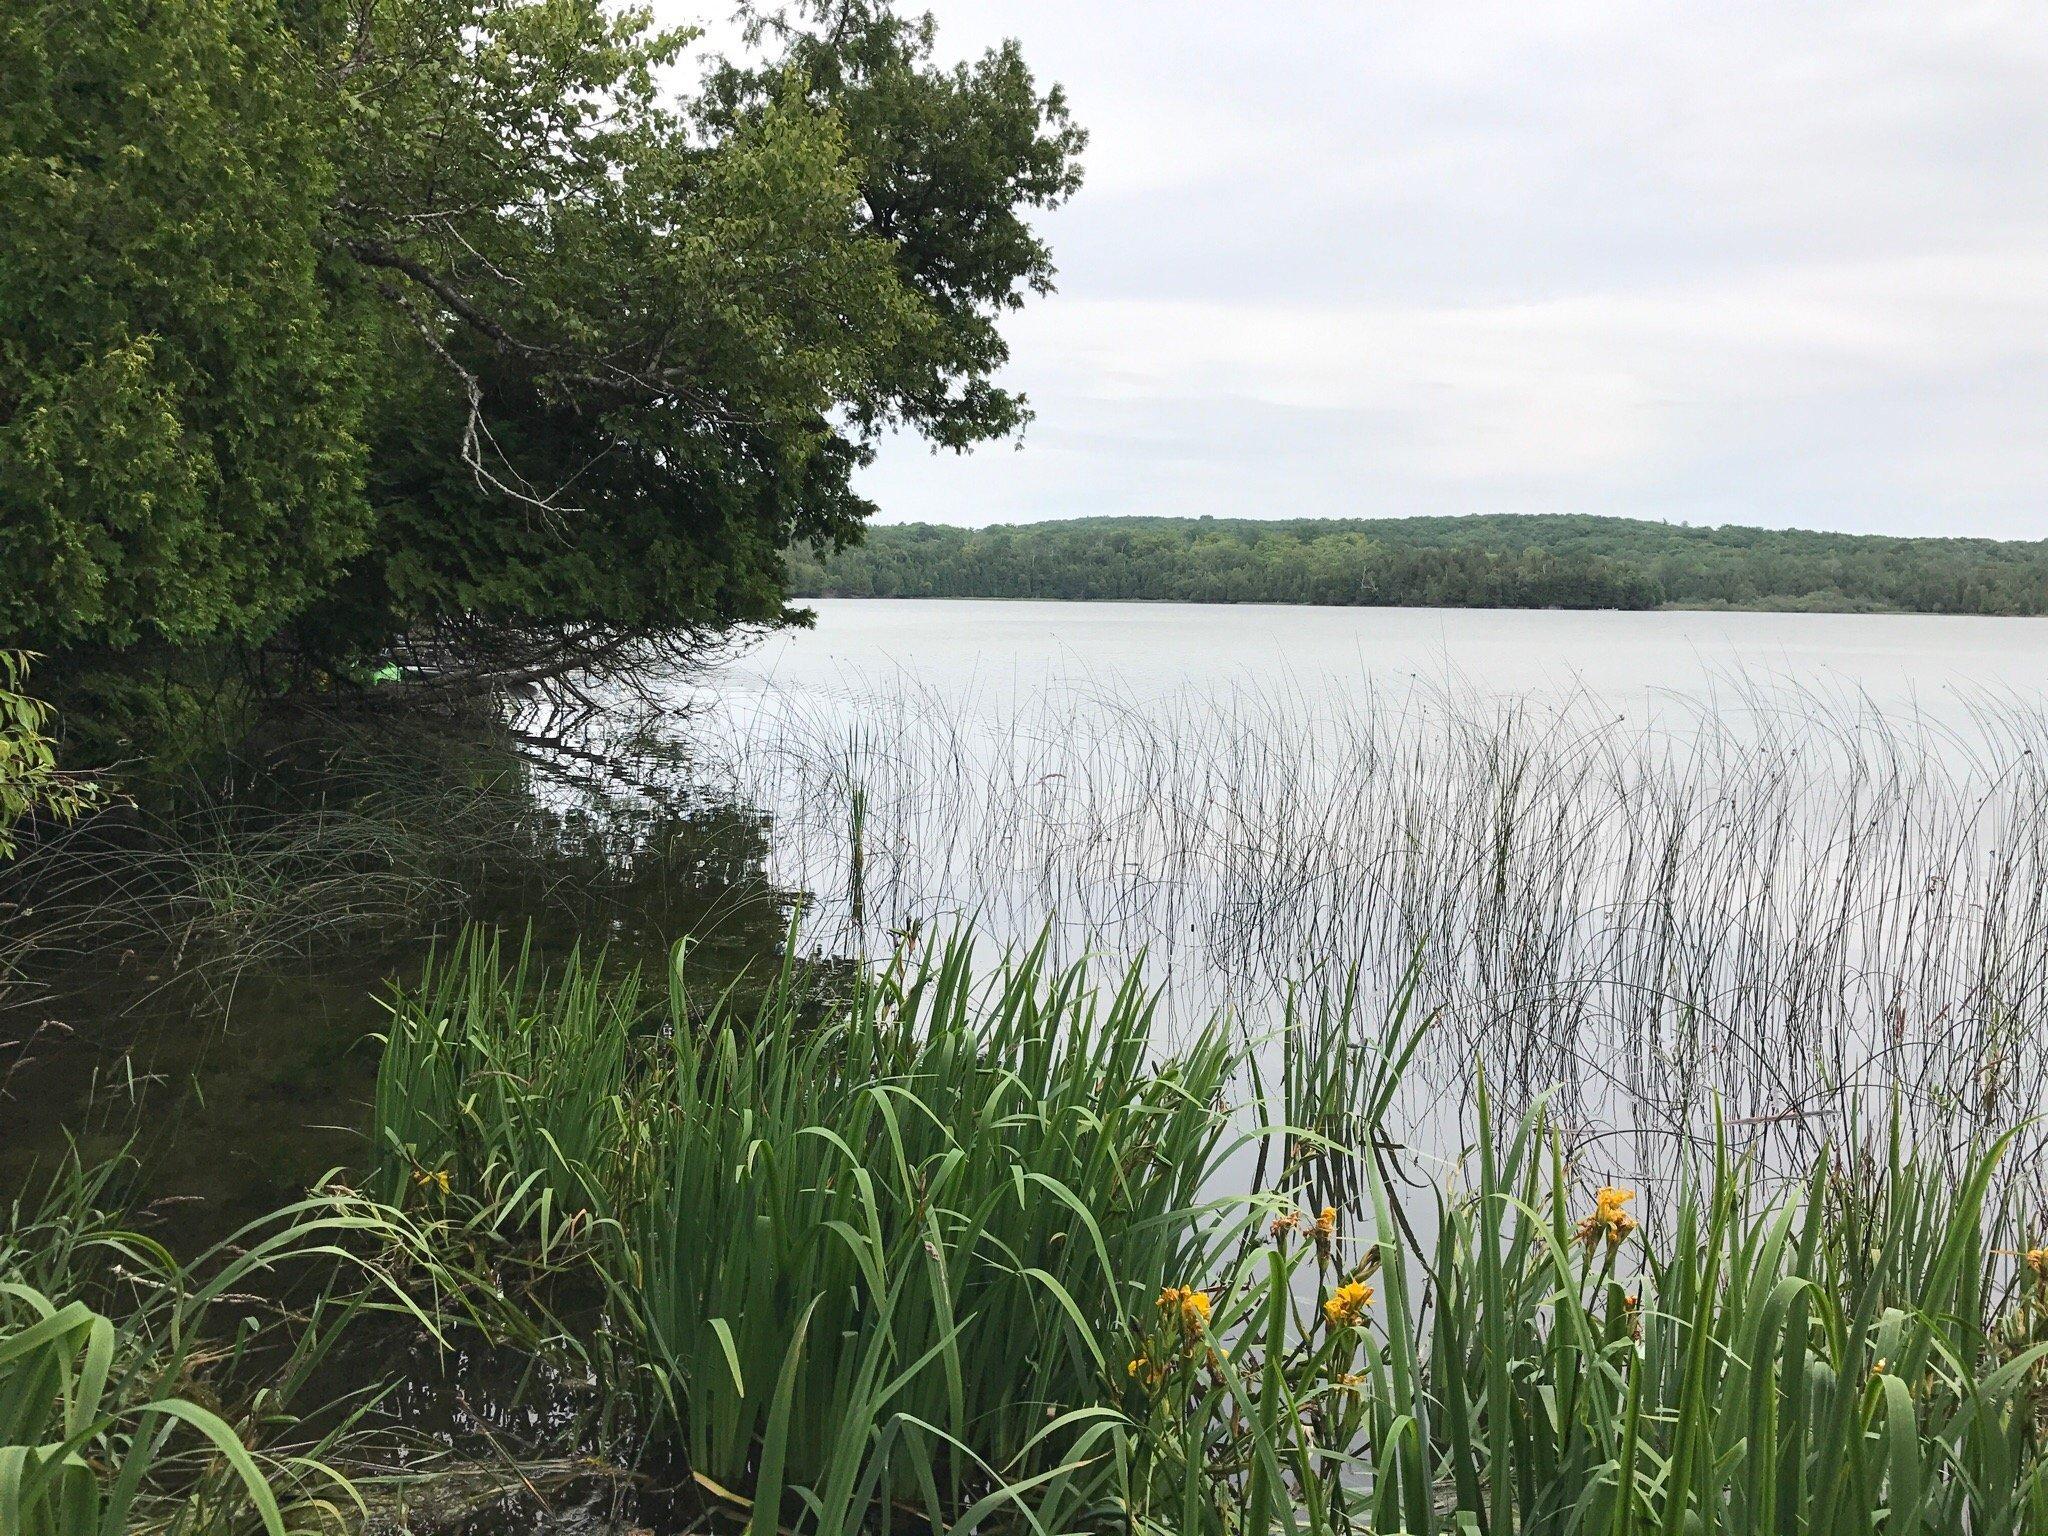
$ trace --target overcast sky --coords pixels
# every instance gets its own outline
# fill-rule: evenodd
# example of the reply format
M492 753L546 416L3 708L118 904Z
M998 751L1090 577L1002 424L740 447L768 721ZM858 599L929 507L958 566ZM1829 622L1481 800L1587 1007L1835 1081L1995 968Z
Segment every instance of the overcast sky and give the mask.
M999 444L962 458L895 443L864 481L887 519L976 523L1104 513L1272 516L1571 511L1858 530L2048 536L2048 4L1959 0L1681 4L1557 0L1293 5L1141 0L935 0L943 51L957 54L1015 34L1042 80L1062 81L1092 138L1082 193L1044 223L1060 265L1059 292L1014 319L1012 379L1038 410L1021 450Z

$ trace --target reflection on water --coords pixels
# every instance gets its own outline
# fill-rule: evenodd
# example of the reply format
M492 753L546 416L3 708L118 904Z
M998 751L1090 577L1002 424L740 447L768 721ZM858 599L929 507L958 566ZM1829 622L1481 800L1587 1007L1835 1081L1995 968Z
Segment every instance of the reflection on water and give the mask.
M1259 1029L1293 986L1314 1002L1359 975L1366 1031L1418 956L1421 1004L1439 1019L1404 1106L1410 1142L1447 1159L1467 1143L1479 1070L1513 1103L1549 1092L1590 1167L1645 1178L1729 1117L1736 1141L1785 1171L1880 1128L1895 1101L1930 1148L2026 1119L2048 1048L2048 719L2029 665L2048 656L2048 625L1937 624L1918 619L1727 615L1388 614L1275 609L1244 616L1143 605L846 604L828 606L816 634L790 637L688 689L700 774L773 818L773 878L812 892L814 942L870 952L895 932L972 919L993 944L1022 941L1050 922L1067 949L1147 956L1180 1021L1229 1006Z
M168 819L128 817L42 847L0 876L8 922L6 986L0 989L0 1189L14 1189L76 1141L89 1160L132 1145L148 1198L175 1203L166 1220L187 1244L212 1238L298 1194L329 1168L358 1164L385 983L408 975L467 920L530 933L543 960L581 945L658 972L675 937L693 934L692 966L721 982L781 948L794 898L768 884L765 817L703 793L674 742L638 742L593 765L567 740L482 728L426 732L311 732L273 751L245 793Z
M1277 1021L1288 986L1312 1009L1358 974L1365 1036L1412 959L1437 1026L1399 1111L1411 1146L1448 1160L1465 1144L1478 1070L1514 1101L1551 1091L1591 1170L1645 1174L1724 1111L1742 1143L1794 1168L1898 1097L1937 1144L2025 1116L2048 1056L2048 721L2030 668L2048 656L2048 623L1828 616L1504 614L1033 604L824 604L821 624L705 676L648 680L670 708L563 718L532 707L512 731L298 734L264 760L260 799L43 849L0 877L12 970L5 997L3 1181L79 1136L96 1153L138 1136L155 1195L207 1197L206 1231L279 1200L358 1151L379 987L469 918L532 931L544 957L580 941L652 965L686 932L699 975L721 979L778 950L801 894L811 952L871 953L903 932L974 921L992 946L1052 932L1068 954L1147 955L1173 1021L1231 1007L1255 1034Z

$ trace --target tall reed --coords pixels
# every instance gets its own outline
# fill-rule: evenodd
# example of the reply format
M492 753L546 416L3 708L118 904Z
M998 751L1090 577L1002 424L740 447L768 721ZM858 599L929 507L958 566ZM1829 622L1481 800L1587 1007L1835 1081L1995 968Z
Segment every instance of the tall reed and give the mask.
M637 972L611 978L576 954L544 987L527 943L507 955L495 934L467 929L444 962L431 963L421 986L394 994L372 1109L371 1136L379 1152L377 1192L398 1201L409 1186L448 1195L458 1174L467 1193L489 1193L497 1205L520 1213L531 1204L539 1221L606 1206L608 1163L621 1152L629 1051L639 989Z
M1433 1173L1402 1157L1387 1125L1423 1021L1401 1008L1372 1032L1349 1006L1291 1011L1273 1040L1219 1018L1164 1049L1140 968L1103 993L1039 945L992 965L963 936L929 954L910 947L824 991L790 961L755 1007L689 995L683 963L650 1017L605 1002L585 970L559 992L469 957L425 988L481 996L395 1012L386 1073L405 1074L443 1017L526 1018L533 1039L575 1043L614 1033L627 1063L604 1141L576 1171L597 1202L582 1257L608 1297L603 1329L630 1342L604 1362L711 1505L752 1528L832 1535L884 1528L1388 1533L1823 1536L1878 1530L2019 1535L2048 1529L2048 1250L1990 1190L2011 1139L1920 1156L1902 1136L1843 1144L1787 1183L1719 1138L1667 1200L1589 1184L1544 1100L1515 1117L1480 1093L1474 1146ZM517 1121L553 1113L545 1096L519 1089L451 1145L447 1197L400 1164L413 1198L492 1201L552 1175L557 1144ZM435 1124L501 1068L485 1052L461 1075L416 1078ZM537 1068L502 1041L520 1084Z
M545 1180L564 1141L540 1125L565 1100L536 1090L531 1042L578 1042L588 1060L637 1044L618 1119L625 1135L575 1167L607 1219L602 1263L620 1321L638 1339L650 1407L707 1485L777 1508L783 1488L800 1489L826 1529L897 1501L956 1517L986 1501L1015 1502L1028 1485L1038 1508L1076 1508L1100 1490L1101 1395L1122 1361L1101 1335L1169 1276L1201 1262L1209 1184L1234 1135L1221 1100L1240 1059L1234 1036L1219 1025L1156 1062L1151 1003L1136 972L1105 998L1079 968L1055 969L1034 949L991 976L976 976L966 939L859 976L841 996L813 997L792 965L750 1012L725 994L694 1010L679 969L659 1028L645 1029L574 977L514 1043L506 1031L461 1036L494 1047L470 1062L448 1048L450 1019L525 1019L523 973L476 968L491 952L475 945L395 1014L378 1095L422 1127L462 1116L475 1132L433 1143L457 1192ZM405 1138L395 1111L380 1114L389 1179L419 1178L424 1140Z
M1375 1015L1419 952L1416 1004L1441 1022L1410 1083L1446 1153L1471 1136L1470 1065L1485 1061L1498 1091L1519 1105L1546 1091L1574 1133L1620 1132L1607 1154L1636 1167L1671 1158L1674 1123L1705 1145L1719 1104L1732 1139L1794 1175L1840 1134L1859 1100L1897 1096L1926 1147L2023 1124L2032 1107L2021 1086L2048 1070L2048 723L2040 706L1968 690L1917 708L1889 706L1816 682L1737 676L1701 699L1667 698L1648 715L1587 694L1492 696L1476 686L1315 686L1270 678L1149 698L1082 679L1019 694L942 692L886 677L813 692L748 689L692 719L700 763L720 792L772 816L775 878L813 892L809 934L820 945L869 952L904 928L969 918L994 939L1020 941L1053 915L1064 951L1147 952L1172 983L1166 1013L1196 1021L1218 1005L1265 1007L1288 985L1338 986L1355 973ZM862 812L862 920L847 900L848 829L855 796ZM2010 1159L2005 1177L2032 1179L2039 1157Z
M318 1427L295 1400L319 1373L348 1327L368 1310L399 1310L437 1336L464 1311L461 1290L447 1284L428 1234L396 1213L338 1188L317 1192L246 1227L189 1262L101 1209L114 1164L88 1170L67 1163L42 1198L17 1200L0 1223L0 1531L12 1536L114 1536L123 1532L224 1533L347 1530L363 1515L363 1500L336 1464L354 1436L356 1410L322 1403ZM283 1273L311 1273L312 1298L288 1310L275 1302ZM397 1281L401 1271L423 1279L439 1304L424 1307Z

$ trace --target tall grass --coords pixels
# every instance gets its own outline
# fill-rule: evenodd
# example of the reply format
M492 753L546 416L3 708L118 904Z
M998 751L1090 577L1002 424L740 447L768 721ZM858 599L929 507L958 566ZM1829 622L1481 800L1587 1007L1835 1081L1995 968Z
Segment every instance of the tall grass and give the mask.
M609 979L574 955L543 993L530 950L525 944L507 958L495 936L470 929L444 964L429 964L427 981L395 1003L394 1026L386 1036L372 1111L371 1136L379 1151L377 1193L395 1201L411 1186L447 1195L459 1175L464 1193L485 1196L506 1211L550 1226L557 1218L603 1206L610 1163L622 1150L628 1049L639 986L636 973Z
M1667 1201L1589 1187L1546 1103L1504 1116L1481 1094L1476 1143L1431 1176L1399 1157L1384 1121L1412 1064L1420 1018L1398 1008L1376 1032L1342 1009L1286 1014L1277 1044L1219 1018L1163 1047L1139 968L1104 990L1039 944L991 965L965 937L927 953L906 944L884 963L821 991L792 962L754 1006L689 994L685 960L650 1007L583 967L557 989L477 941L394 1011L381 1087L416 1125L472 1124L439 1147L450 1190L418 1178L420 1143L384 1137L390 1176L411 1200L477 1201L479 1216L531 1231L547 1216L523 1191L569 1170L590 1200L589 1240L574 1250L608 1299L594 1330L625 1344L601 1359L710 1508L761 1533L917 1529L1523 1533L2026 1533L2048 1528L2048 1253L1991 1188L2010 1139L1921 1158L1901 1138L1847 1141L1790 1184L1735 1155L1721 1136ZM559 1049L606 1062L603 1134L571 1160L542 1129ZM520 1020L518 1028L457 1037L452 1019Z
M1138 1300L1130 1278L1199 1266L1207 1182L1233 1133L1219 1106L1239 1056L1230 1033L1212 1028L1164 1064L1151 1060L1151 1005L1135 974L1105 1000L1077 968L1054 970L1034 951L994 978L975 977L965 941L858 976L843 996L813 997L794 966L748 1011L729 992L693 1009L679 970L660 1018L637 1024L580 971L534 1017L522 968L493 971L490 947L476 942L394 1013L378 1095L389 1179L435 1194L418 1141L390 1128L463 1122L467 1133L432 1143L456 1195L550 1180L565 1139L543 1126L572 1095L545 1091L553 1072L636 1048L606 1136L573 1165L605 1227L602 1260L620 1321L638 1342L646 1400L708 1486L776 1506L780 1487L801 1488L831 1529L893 1501L956 1514L1029 1484L1041 1505L1076 1508L1102 1480L1085 1450L1104 1433L1099 1395L1123 1361L1096 1330ZM454 1020L522 1020L517 1030L451 1029ZM572 1066L535 1042L576 1042Z
M1427 1323L1439 1438L1457 1503L1489 1530L1806 1532L2039 1530L2048 1516L2048 1467L2042 1460L2043 1350L1999 1329L1993 1277L2017 1267L1987 1251L1985 1195L2003 1143L1977 1152L1960 1187L1891 1141L1867 1188L1849 1188L1824 1161L1793 1191L1769 1188L1724 1152L1639 1236L1596 1204L1575 1222L1564 1169L1538 1115L1524 1122L1504 1146L1485 1137L1477 1152L1477 1182L1443 1226L1430 1269L1436 1289ZM2038 1312L2048 1287L2036 1264L2016 1316Z
M272 1213L188 1261L104 1209L115 1163L88 1170L72 1160L39 1197L18 1199L0 1222L0 1531L9 1536L114 1536L126 1532L204 1534L358 1529L368 1505L344 1468L367 1444L359 1431L370 1398L300 1401L324 1378L344 1334L369 1313L400 1313L438 1340L457 1324L483 1320L471 1298L488 1293L440 1262L436 1234L337 1185Z
M1924 709L1887 707L1819 685L1736 677L1707 699L1666 699L1650 717L1586 695L1492 697L1473 687L1307 689L1269 680L1154 699L1072 684L1011 699L854 681L846 692L750 694L693 722L719 791L773 816L775 878L814 892L809 931L822 945L872 952L895 930L968 918L999 939L1020 942L1055 912L1063 947L1150 954L1173 979L1172 1015L1197 1020L1218 1004L1264 1005L1286 985L1360 975L1375 1012L1418 950L1417 1004L1442 1020L1413 1088L1451 1121L1431 1132L1448 1151L1471 1134L1470 1065L1483 1060L1498 1090L1520 1104L1550 1091L1560 1125L1635 1138L1607 1155L1634 1167L1665 1155L1674 1123L1707 1143L1720 1105L1732 1139L1794 1175L1839 1135L1859 1102L1896 1096L1927 1147L2023 1123L2048 1054L2048 718L2037 706L1966 692ZM848 827L858 797L862 921L851 921Z

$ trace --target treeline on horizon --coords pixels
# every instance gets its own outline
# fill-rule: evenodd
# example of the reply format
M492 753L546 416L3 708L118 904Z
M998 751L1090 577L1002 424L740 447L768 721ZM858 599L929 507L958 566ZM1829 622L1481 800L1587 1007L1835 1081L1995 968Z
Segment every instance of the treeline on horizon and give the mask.
M1663 606L2016 615L2048 614L2048 542L1876 536L1730 526L1697 526L1583 515L1475 515L1371 520L1108 517L970 529L926 524L869 527L861 544L822 557L807 548L790 555L790 595L1297 603L1319 605L1648 609Z

